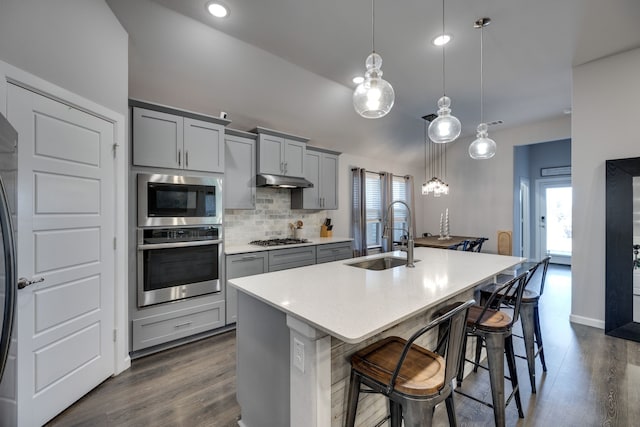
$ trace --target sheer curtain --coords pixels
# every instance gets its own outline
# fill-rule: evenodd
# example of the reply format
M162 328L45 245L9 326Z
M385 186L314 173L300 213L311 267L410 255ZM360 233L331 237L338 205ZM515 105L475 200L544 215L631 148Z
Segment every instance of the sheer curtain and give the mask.
M352 170L352 231L354 239L354 257L364 256L368 254L367 245L367 232L366 209L366 169L354 167Z

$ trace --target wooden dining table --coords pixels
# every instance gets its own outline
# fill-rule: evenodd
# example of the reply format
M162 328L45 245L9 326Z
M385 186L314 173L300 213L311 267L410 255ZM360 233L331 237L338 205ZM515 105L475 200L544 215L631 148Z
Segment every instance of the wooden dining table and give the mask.
M447 249L451 246L461 243L466 240L470 241L478 239L477 237L461 236L450 236L450 239L444 240L440 240L438 236L430 236L426 237L420 237L414 239L414 246L419 247L430 247L434 248Z

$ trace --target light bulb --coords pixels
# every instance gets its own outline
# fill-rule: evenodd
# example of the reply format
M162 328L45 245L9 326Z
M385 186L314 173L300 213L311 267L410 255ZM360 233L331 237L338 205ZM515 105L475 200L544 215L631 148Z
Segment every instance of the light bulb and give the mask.
M461 132L461 122L455 117L450 114L451 110L450 108L451 100L447 96L443 96L438 101L438 117L431 122L428 129L428 137L435 143L446 143L451 142L458 138Z
M367 58L366 62L367 72L366 70L364 81L358 85L354 91L353 98L353 102L354 108L359 115L366 118L379 118L385 116L391 109L394 103L394 99L395 95L392 86L382 78L383 73L380 69L382 62L382 58L376 53L372 53Z
M228 14L228 10L226 6L220 3L214 2L212 2L207 5L208 12L215 17L222 18L226 17Z
M494 156L496 152L496 144L493 140L488 137L488 126L484 123L480 123L477 128L477 138L470 144L469 149L469 154L471 158L476 159L488 159Z

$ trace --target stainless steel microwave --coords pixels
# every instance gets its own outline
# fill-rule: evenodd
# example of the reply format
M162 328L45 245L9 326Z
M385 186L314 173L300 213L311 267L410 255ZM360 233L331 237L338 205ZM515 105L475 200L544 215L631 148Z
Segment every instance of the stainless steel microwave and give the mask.
M139 173L137 177L138 185L138 227L175 226L182 226L222 224L223 207L222 202L222 179L215 177L151 174Z

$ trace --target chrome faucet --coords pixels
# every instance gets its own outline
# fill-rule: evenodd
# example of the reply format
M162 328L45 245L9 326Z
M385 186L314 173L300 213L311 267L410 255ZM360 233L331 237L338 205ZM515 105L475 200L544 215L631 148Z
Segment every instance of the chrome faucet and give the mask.
M412 230L412 215L411 210L407 204L403 201L398 200L392 202L388 205L385 217L383 221L384 226L383 231L383 237L390 239L393 238L390 230L399 229L406 233L406 245L400 246L400 250L407 252L407 262L406 267L411 268L415 267L414 262L414 238ZM395 203L403 204L406 208L408 213L408 226L405 228L395 228L389 225L388 223L390 211Z

